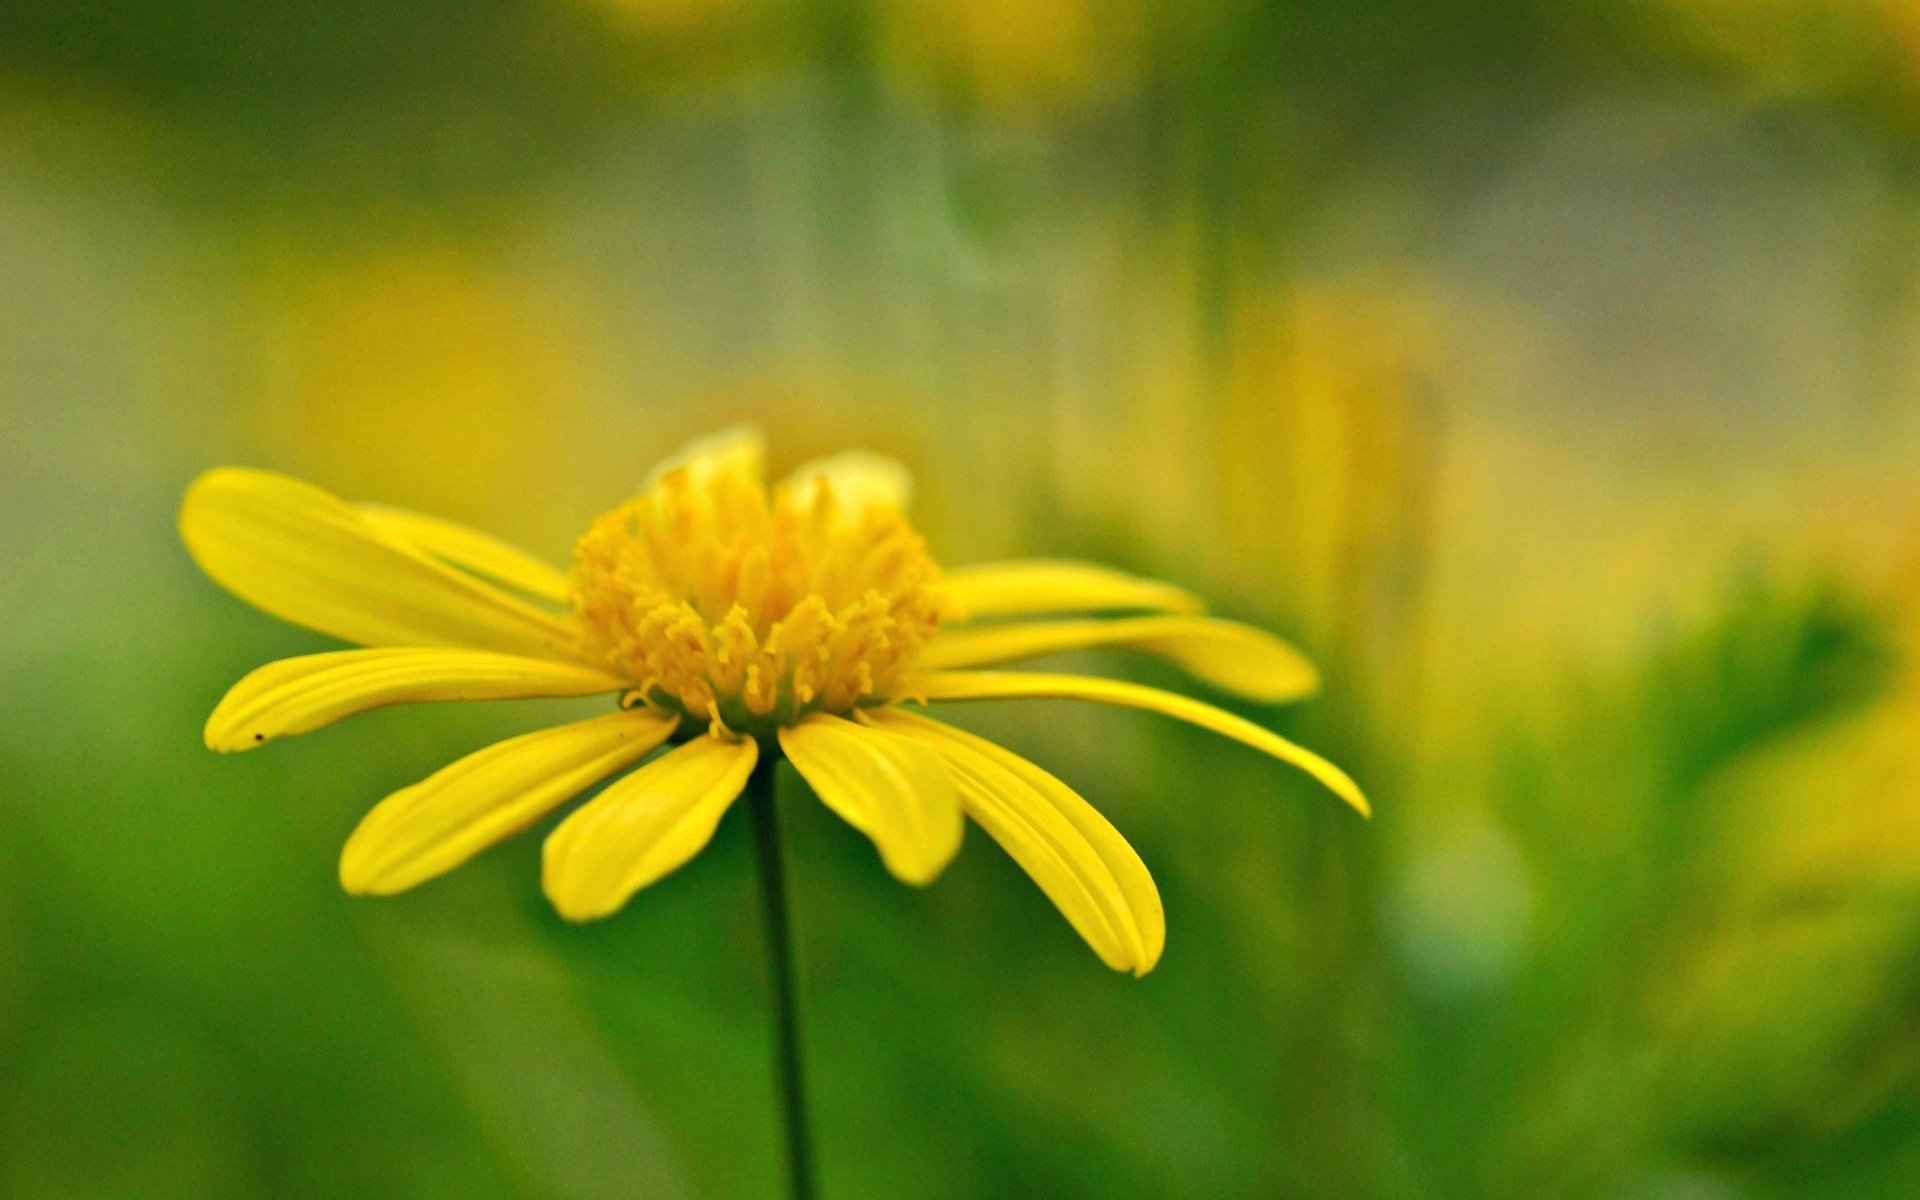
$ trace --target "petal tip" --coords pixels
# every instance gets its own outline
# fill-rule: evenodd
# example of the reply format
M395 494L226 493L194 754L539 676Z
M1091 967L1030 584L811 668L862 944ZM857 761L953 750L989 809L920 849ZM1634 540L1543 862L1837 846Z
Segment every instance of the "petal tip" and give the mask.
M703 480L724 472L737 472L756 480L763 476L767 445L765 433L758 425L749 422L737 424L693 440L655 467L644 479L641 490L648 490L658 485L670 473L685 468L695 480Z
M570 924L581 925L601 920L619 913L632 897L633 892L587 885L563 864L570 856L568 843L555 843L557 834L548 838L542 849L542 891L557 915Z
M928 887L938 879L958 855L963 839L964 817L960 817L951 838L944 838L936 845L921 847L921 853L910 855L882 852L881 857L884 868L899 882L918 888ZM960 812L956 798L954 812L959 817Z
M272 740L266 732L257 730L250 733L225 721L217 711L209 719L203 728L203 742L208 750L222 754L238 753L255 748Z
M915 863L909 864L887 861L883 863L889 872L897 881L915 888L926 888L937 880L947 865L947 861L930 864Z
M570 826L564 821L560 828L548 837L542 845L541 889L557 915L570 924L586 924L611 915L621 907L624 901L617 899L608 903L608 896L582 887L566 868L576 842L563 836Z
M364 865L343 854L338 871L338 877L341 888L349 896L365 896L378 894L373 873L367 870Z
M1271 705L1295 703L1311 699L1321 693L1323 681L1317 669L1308 666L1305 670L1291 675L1275 674L1258 693L1249 694L1248 698L1256 702Z
M609 917L624 906L620 903L609 904L584 897L572 895L548 887L543 889L551 906L564 921L574 925L584 925Z
M349 838L342 851L338 867L339 882L344 892L351 896L378 896L391 895L405 890L417 881L397 877L391 862L383 863L361 834L365 827L364 822Z
M240 490L245 484L263 479L279 478L274 473L254 468L231 466L220 466L205 470L191 480L183 491L177 524L183 537L191 543L191 534L202 514L202 506L221 493Z

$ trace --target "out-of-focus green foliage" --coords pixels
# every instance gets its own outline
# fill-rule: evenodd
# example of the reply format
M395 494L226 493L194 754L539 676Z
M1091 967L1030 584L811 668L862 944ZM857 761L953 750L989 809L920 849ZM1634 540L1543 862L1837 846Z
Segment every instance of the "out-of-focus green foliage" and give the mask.
M1326 694L1292 711L1242 710L1331 754L1367 785L1380 814L1367 825L1253 753L1137 715L1011 703L964 716L1080 787L1140 848L1167 900L1169 952L1145 981L1106 972L1015 867L978 831L935 887L904 890L787 776L825 1197L1906 1197L1920 1174L1920 732L1910 532L1920 508L1920 190L1913 176L1915 25L1897 3L1595 0L1582 4L592 0L464 5L13 2L0 7L0 1144L0 1197L760 1197L776 1177L759 926L744 829L729 817L711 851L602 924L567 927L538 895L538 831L406 897L350 901L333 877L338 847L368 805L477 745L592 705L541 703L383 711L240 757L206 753L198 729L224 687L257 663L325 644L242 607L194 572L172 531L181 487L206 465L248 462L492 528L554 558L664 450L723 423L758 419L787 463L861 443L915 467L922 523L943 559L1085 554L1180 579L1298 640L1328 669Z

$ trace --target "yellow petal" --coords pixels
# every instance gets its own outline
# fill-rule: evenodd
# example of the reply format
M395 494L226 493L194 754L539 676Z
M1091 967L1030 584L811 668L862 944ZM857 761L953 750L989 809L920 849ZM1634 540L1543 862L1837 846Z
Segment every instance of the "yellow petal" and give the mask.
M933 747L946 758L966 810L1030 876L1108 966L1143 976L1157 963L1165 943L1164 909L1151 876L1131 846L1098 811L1064 783L1029 761L986 740L923 716L886 708L865 717L877 727L910 736Z
M765 436L757 426L742 424L693 440L660 463L645 477L641 491L650 489L673 471L685 469L693 485L702 486L717 475L738 474L756 483L764 478Z
M224 468L205 473L189 488L180 513L180 532L191 554L211 578L250 603L285 620L362 645L463 646L531 657L581 661L575 633L566 622L459 570L448 567L375 524L355 508L319 488L282 475L250 469Z
M857 516L876 504L904 512L911 502L913 483L911 474L903 464L893 458L864 451L850 451L809 462L794 470L788 477L785 486L793 489L802 504L812 505L822 484L830 487L837 503L849 516Z
M1246 744L1307 772L1364 815L1371 813L1363 792L1345 772L1322 757L1258 725L1213 706L1177 694L1120 681L1070 675L1005 672L927 672L904 676L896 690L899 694L920 697L930 701L1029 698L1081 699L1155 712L1194 724Z
M962 814L952 778L940 756L917 741L818 712L778 733L783 751L826 806L873 840L887 869L903 882L922 886L937 877L958 850L962 835Z
M1134 576L1098 564L1044 560L1023 560L984 564L947 572L942 587L969 618L1122 610L1140 610L1195 614L1204 611L1204 603L1192 593L1167 583Z
M479 852L519 832L582 791L646 756L672 734L678 719L645 710L631 710L528 734L480 750L380 802L362 821L345 845L340 864L341 885L351 894L389 894L402 891L459 866Z
M626 684L619 678L588 666L471 650L406 647L337 651L277 661L251 672L227 692L206 723L204 734L208 748L223 752L248 749L278 737L307 732L353 714L384 705L427 701L579 696L620 690Z
M1216 618L1184 616L1151 616L1102 620L1074 620L955 629L942 633L922 649L915 666L925 669L989 666L1078 649L1117 647L1137 649L1163 656L1214 687L1257 701L1276 703L1308 696L1318 688L1318 672L1297 650L1273 635L1253 627Z
M566 576L551 565L506 542L462 524L414 511L381 505L363 503L356 506L359 512L381 529L395 535L443 561L549 602L563 605L569 601Z
M564 820L543 847L543 887L561 916L577 922L609 916L635 893L685 863L709 842L722 816L739 795L757 760L757 743L749 738L734 743L702 735L627 775Z

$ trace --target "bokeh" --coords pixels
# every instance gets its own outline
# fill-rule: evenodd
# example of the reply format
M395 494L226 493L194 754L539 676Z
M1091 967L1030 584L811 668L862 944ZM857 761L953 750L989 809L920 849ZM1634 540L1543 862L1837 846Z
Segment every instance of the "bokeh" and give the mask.
M264 660L327 645L242 606L194 571L172 524L184 484L212 464L255 464L487 527L551 557L689 435L753 419L785 465L852 444L900 455L919 473L918 516L943 560L1086 555L1185 582L1297 641L1327 667L1324 695L1296 709L1242 711L1335 756L1375 798L1370 824L1254 753L1140 714L1012 702L964 714L1093 798L1139 848L1166 896L1169 950L1143 982L1109 973L985 836L924 893L889 881L866 844L788 785L823 1194L832 1200L1006 1197L1898 1197L1920 1195L1920 445L1920 20L1907 0L1191 0L486 0L447 6L410 0L0 0L0 1194L9 1197L764 1197L779 1178L756 901L744 822L609 922L567 927L539 896L537 837L396 900L348 900L334 881L338 847L371 802L489 740L581 708L559 701L382 711L241 757L208 754L199 725L226 685Z

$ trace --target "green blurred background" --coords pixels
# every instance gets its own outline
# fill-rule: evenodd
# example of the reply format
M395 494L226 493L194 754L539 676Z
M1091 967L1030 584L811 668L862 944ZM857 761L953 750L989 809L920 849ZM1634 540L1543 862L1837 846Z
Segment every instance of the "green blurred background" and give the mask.
M226 685L260 662L326 644L245 608L195 573L172 529L183 484L211 464L251 463L472 522L562 559L576 533L682 439L745 418L766 425L781 464L854 443L898 454L921 474L920 518L943 559L1085 554L1184 581L1296 639L1328 667L1323 698L1265 719L1350 766L1377 801L1370 825L1255 754L1138 714L1013 703L964 715L1077 785L1133 840L1163 888L1172 931L1164 964L1143 982L1109 973L979 831L936 887L907 891L788 778L825 1197L1620 1197L1628 1200L1920 1196L1920 679L1907 647L1920 626L1920 16L1908 0L1193 0L558 0L0 1L0 1194L9 1197L764 1197L777 1179L755 891L738 816L708 853L601 925L565 927L540 898L535 837L397 900L349 901L333 880L338 846L371 802L484 742L581 708L554 702L384 711L237 759L205 752L199 725Z

